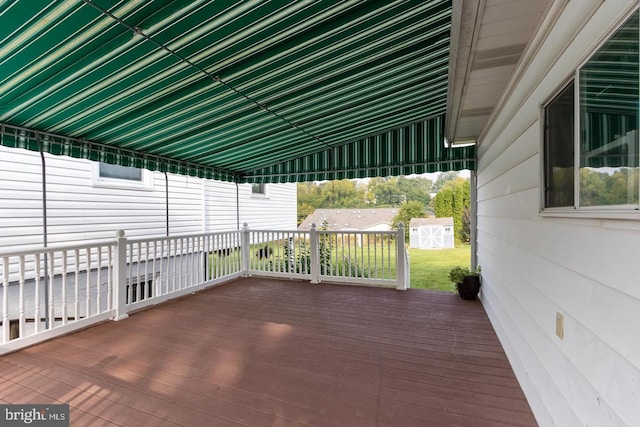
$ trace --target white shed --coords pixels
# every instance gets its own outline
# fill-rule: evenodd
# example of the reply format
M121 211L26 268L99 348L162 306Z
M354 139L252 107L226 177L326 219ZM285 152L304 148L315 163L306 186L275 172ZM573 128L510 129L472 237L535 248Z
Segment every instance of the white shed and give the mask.
M454 248L454 225L452 216L444 218L413 218L410 222L410 248L431 249Z

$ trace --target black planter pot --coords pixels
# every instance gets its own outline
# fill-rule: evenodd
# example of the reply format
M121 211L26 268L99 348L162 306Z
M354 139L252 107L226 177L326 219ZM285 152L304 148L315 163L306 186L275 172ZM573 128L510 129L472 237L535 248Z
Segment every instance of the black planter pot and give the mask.
M458 293L461 298L465 300L476 300L479 292L480 286L480 276L466 276L463 281L463 283L457 283L457 287Z

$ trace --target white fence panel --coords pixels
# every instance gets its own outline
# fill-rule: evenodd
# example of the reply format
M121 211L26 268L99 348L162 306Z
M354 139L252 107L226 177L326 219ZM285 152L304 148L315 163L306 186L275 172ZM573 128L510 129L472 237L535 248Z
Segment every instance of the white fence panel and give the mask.
M50 248L6 254L0 254L2 286L0 292L2 307L0 320L2 329L0 354L77 328L84 327L88 324L108 319L112 314L112 296L113 290L112 257L115 243L106 243Z

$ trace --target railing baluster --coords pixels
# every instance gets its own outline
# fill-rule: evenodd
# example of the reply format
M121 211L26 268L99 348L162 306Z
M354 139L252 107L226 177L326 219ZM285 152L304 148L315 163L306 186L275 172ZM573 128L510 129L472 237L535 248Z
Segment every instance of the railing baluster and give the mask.
M25 269L25 255L20 255L19 260L19 336L23 338L26 334L26 328L25 321L26 323L25 308L25 297L24 299L25 277L26 274Z
M172 292L176 292L177 278L177 271L178 267L177 260L178 255L177 244L177 238L173 238L172 241L173 245L173 256L171 256L172 264L173 266L171 279L172 277Z
M91 252L90 248L86 248L86 266L85 270L86 274L86 317L89 317L91 315L90 304L90 284L91 264L92 266L91 259Z
M108 311L112 310L113 306L113 246L109 245L107 247L107 309Z
M144 259L144 275L143 280L141 285L145 292L141 292L141 300L144 296L144 299L149 298L149 281L151 280L149 276L149 242L147 241L144 246L145 250Z
M101 285L102 277L101 279L102 263L102 246L98 246L97 251L97 263L96 286L97 291L96 298L96 314L101 313L102 311L101 303L102 301L101 296L102 292Z
M50 252L45 256L48 256L48 265L49 271L47 272L49 280L48 281L49 304L48 308L48 326L50 329L53 328L55 319L54 306L54 294L53 290L54 274L54 252Z
M62 257L61 286L62 286L61 290L62 308L61 306L62 325L65 325L67 322L67 294L66 290L67 282L67 250L62 250Z
M164 293L162 294L168 293L167 282L165 279L164 269L165 249L165 244L168 239L162 239L160 242L160 255L158 275L159 281L158 285L159 287L159 292ZM168 262L167 264L167 270L168 268ZM168 276L168 270L167 272L167 278Z
M191 271L189 273L190 280L189 281L189 288L197 284L197 258L196 254L197 252L196 243L196 239L197 238L193 237L189 239L190 250L189 263L191 267Z
M3 273L2 277L3 287L3 298L2 305L3 309L2 318L2 342L4 343L9 342L10 338L9 304L8 298L9 288L9 257L3 257Z
M35 259L35 287L34 310L34 327L35 333L39 332L40 328L40 283L41 269L40 254L36 254ZM43 255L46 256L46 254Z
M153 295L158 297L159 291L156 275L157 275L156 270L157 253L157 249L158 241L154 241L153 244L153 249L152 270L152 279L151 277L152 283L152 287L154 290Z
M141 273L141 243L137 241L136 250L137 248L136 265L136 277L135 282L130 282L130 287L134 287L136 288L133 290L134 298L137 301L141 300L142 292L141 286L142 288ZM133 302L133 300L130 301Z
M79 320L80 316L80 306L79 283L79 270L80 272L79 264L80 252L77 248L74 252L74 268L75 266L74 277L75 281L74 286L75 286L74 291L75 295L74 302L74 320Z

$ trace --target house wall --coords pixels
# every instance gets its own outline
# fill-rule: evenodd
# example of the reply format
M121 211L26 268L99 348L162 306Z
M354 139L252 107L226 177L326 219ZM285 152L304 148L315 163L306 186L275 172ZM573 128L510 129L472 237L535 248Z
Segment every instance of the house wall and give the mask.
M62 156L46 155L48 239L50 245L98 239L114 239L116 230L123 229L128 237L166 235L166 182L164 173L147 171L151 184L144 188L115 188L98 184L94 179L94 162ZM42 191L40 154L25 150L0 147L0 251L42 247ZM236 184L168 174L169 200L169 231L171 235L236 229ZM250 184L239 185L241 223L247 221L252 228L296 229L296 184L267 185L267 196L252 197Z
M512 82L512 90L506 95L479 141L477 181L477 208L478 212L477 249L478 264L482 267L483 282L481 299L541 426L576 426L640 425L640 335L637 330L640 320L640 283L637 272L637 259L640 252L640 214L635 220L579 218L570 214L561 217L541 216L541 138L540 105L550 97L625 14L637 4L637 0L555 1L541 26L543 37L534 39L525 54L527 59ZM556 313L564 315L564 339L556 336Z

